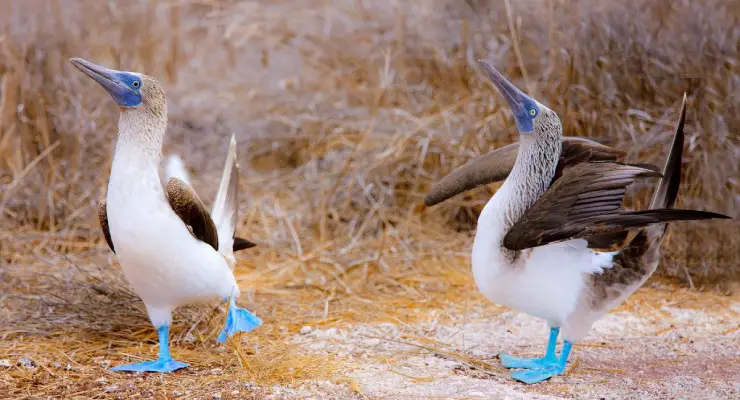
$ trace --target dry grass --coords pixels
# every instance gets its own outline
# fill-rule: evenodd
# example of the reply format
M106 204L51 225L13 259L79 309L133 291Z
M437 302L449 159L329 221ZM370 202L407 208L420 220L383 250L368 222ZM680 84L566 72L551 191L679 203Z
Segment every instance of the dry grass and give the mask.
M631 158L662 163L683 91L690 95L683 184L678 205L740 216L740 99L740 4L730 0L684 2L633 0L623 2L532 0L515 3L508 14L504 1L349 1L259 2L174 0L117 2L28 0L8 2L0 19L0 279L4 345L17 346L6 354L36 354L41 364L79 365L85 372L80 385L55 371L0 375L0 384L17 396L89 389L96 370L84 369L97 356L149 357L154 336L139 302L126 288L99 230L94 207L104 193L116 130L116 110L105 93L71 67L67 58L78 56L109 66L145 72L163 81L169 97L171 122L164 150L183 154L205 199L214 194L229 133L236 132L242 169L239 233L261 243L241 256L239 272L248 303L266 323L247 338L237 357L220 354L212 344L222 315L205 308L186 309L173 327L174 354L205 369L219 366L261 383L285 383L336 374L344 360L318 361L306 350L290 349L283 339L305 324L331 326L353 321L412 320L415 308L454 310L472 289L467 257L477 214L493 190L479 189L431 210L421 207L422 196L434 181L472 157L517 138L509 117L475 64L476 58L488 58L507 75L561 115L567 135L607 138L611 145L631 149ZM683 284L728 290L726 282L740 278L737 221L675 223L667 242L661 274L682 278ZM648 197L643 185L631 205L644 206ZM195 371L184 380L208 390Z

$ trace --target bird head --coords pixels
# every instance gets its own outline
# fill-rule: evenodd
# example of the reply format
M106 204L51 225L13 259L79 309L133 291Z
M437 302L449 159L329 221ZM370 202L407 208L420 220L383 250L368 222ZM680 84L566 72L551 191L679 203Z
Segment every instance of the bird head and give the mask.
M531 134L541 132L555 125L559 127L560 123L556 113L524 93L515 86L490 64L484 61L478 60L492 82L502 94L509 104L515 119L520 134Z
M78 69L101 85L110 95L122 111L129 110L140 110L160 115L165 115L166 107L164 92L160 84L154 78L139 73L109 69L80 58L73 58L69 61Z

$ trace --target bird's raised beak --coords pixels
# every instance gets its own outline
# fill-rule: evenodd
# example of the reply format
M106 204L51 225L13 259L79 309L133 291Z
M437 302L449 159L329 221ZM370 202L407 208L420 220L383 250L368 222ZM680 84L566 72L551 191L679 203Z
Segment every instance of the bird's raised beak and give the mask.
M488 76L507 101L513 113L520 131L526 133L532 132L533 128L528 106L535 104L535 101L521 91L510 82L498 71L490 64L482 60L478 60L482 67L486 72Z
M75 67L93 79L107 90L107 91L119 105L123 105L123 100L126 96L131 94L138 95L132 90L120 80L119 75L123 72L106 68L95 64L80 58L73 58L69 60Z

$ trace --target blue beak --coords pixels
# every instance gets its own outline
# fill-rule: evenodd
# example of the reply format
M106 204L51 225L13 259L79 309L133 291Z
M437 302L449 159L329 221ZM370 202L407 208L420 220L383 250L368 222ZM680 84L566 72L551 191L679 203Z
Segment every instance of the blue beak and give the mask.
M531 133L533 130L533 123L534 117L539 113L539 109L535 101L521 91L510 82L498 71L490 64L480 59L479 62L487 74L490 79L508 102L515 118L520 133Z
M120 106L125 107L137 107L141 102L141 96L137 91L129 87L121 78L131 74L125 72L109 69L92 63L80 58L73 58L69 61L78 69L93 79L103 87Z

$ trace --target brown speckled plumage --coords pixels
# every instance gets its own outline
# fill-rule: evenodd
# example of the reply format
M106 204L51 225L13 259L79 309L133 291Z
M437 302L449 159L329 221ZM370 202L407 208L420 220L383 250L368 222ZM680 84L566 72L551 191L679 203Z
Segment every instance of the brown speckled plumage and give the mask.
M166 119L167 115L167 106L165 93L158 81L152 77L142 74L140 74L142 81L141 94L142 92L142 104L140 108L141 111L158 119Z
M523 139L511 174L527 178L519 180L520 184L513 187L511 197L518 200L510 202L505 215L505 224L507 229L514 225L528 209L532 205L546 192L555 173L562 146L562 131L560 121L556 113L542 107L540 117L541 123L536 125L533 132Z

